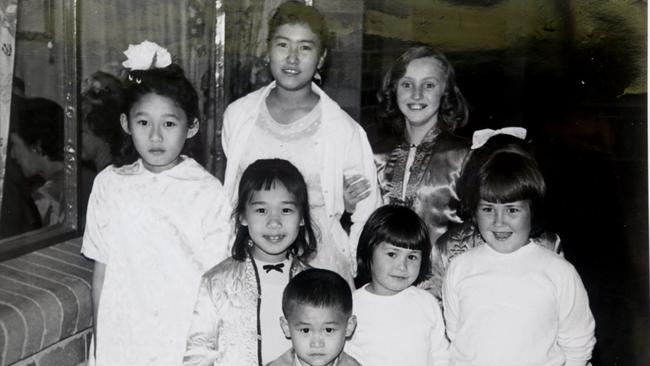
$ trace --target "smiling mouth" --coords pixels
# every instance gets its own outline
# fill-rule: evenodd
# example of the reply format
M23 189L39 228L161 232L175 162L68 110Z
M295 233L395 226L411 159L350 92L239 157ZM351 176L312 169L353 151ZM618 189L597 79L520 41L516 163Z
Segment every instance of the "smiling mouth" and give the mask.
M292 76L300 74L300 71L296 69L290 68L283 68L282 70L285 74L292 75Z
M426 104L416 103L409 103L407 105L409 109L417 111L425 109L427 106Z
M503 241L507 240L514 233L510 232L493 232L493 234L496 240Z
M287 235L264 235L264 237L267 241L274 242L279 242L283 240L286 236Z

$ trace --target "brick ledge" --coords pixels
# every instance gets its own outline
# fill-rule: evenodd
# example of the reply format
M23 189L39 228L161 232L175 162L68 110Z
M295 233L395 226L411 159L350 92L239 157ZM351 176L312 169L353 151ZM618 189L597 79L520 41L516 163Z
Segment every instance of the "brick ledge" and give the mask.
M92 324L91 288L93 263L80 255L81 243L80 237L0 263L0 366L9 365L32 356L49 347L89 328Z

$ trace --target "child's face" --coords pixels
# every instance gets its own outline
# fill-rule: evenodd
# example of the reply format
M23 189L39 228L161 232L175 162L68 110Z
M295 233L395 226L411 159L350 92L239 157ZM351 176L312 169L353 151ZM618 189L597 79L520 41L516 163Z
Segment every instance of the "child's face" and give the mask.
M531 229L531 215L530 202L525 200L503 203L496 203L480 200L475 214L478 228L483 238L491 248L501 253L509 253L514 252L528 243Z
M121 124L124 131L132 136L134 145L140 156L146 169L155 173L161 172L171 168L180 162L180 155L186 139L192 137L198 130L198 123L193 122L190 128L185 112L172 99L152 93L149 93L141 97L130 109L128 118L122 113L121 118Z
M416 280L419 274L422 258L422 250L417 250L407 249L395 246L386 242L381 242L373 251L371 266L371 275L372 279L367 288L371 293L387 296L396 294L412 285Z
M288 318L282 317L280 321L285 336L291 339L295 353L304 365L315 366L331 366L344 348L346 338L351 336L356 326L356 319L354 315L349 317L336 307L318 307L300 304L295 306Z
M285 24L278 27L269 44L269 54L270 70L276 82L277 87L281 88L288 91L299 91L311 87L311 81L317 68L322 66L327 52L321 52L321 43L319 37L312 31L308 25L300 23L295 24Z
M275 182L269 190L255 191L246 205L245 211L241 218L242 225L247 226L250 236L254 243L252 254L255 259L271 263L281 261L286 258L286 252L296 239L298 235L300 227L303 223L299 207L294 195L288 191L281 182Z
M446 81L444 73L443 66L440 61L432 57L426 57L413 60L407 66L404 76L398 80L396 92L397 102L400 110L405 117L407 123L414 127L418 127L436 124L440 100L446 87Z

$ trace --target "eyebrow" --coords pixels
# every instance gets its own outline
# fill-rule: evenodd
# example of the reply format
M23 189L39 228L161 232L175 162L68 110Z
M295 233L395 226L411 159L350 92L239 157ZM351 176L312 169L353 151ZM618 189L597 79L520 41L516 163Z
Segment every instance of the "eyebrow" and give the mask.
M325 325L339 325L339 322L335 321L328 321L323 323ZM312 325L312 323L304 322L297 322L296 324L297 326L304 325Z
M274 35L276 36L273 36L272 40L282 39L283 40L292 41L296 41L300 43L305 43L316 44L316 41L307 39L303 39L293 40L288 37L283 36L279 35Z
M166 113L161 116L166 117L173 117L177 119L180 119L178 115L174 113ZM149 116L149 113L141 111L136 111L134 114L135 117L145 115L145 116Z
M431 80L429 79L439 82L442 80L439 78L434 76L430 76L417 80ZM408 76L405 75L400 78L401 79L416 80L415 78Z
M256 205L267 204L267 201L250 201L249 204L252 205ZM297 203L294 201L281 201L281 204L297 206Z

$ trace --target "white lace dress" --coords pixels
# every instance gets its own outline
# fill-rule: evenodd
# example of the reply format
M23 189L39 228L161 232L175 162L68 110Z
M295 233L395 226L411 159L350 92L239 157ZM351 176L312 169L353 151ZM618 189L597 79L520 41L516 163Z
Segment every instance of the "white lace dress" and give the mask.
M89 203L82 252L87 257L106 264L105 274L96 323L97 337L97 357L90 364L115 366L120 365L180 365L201 275L208 269L227 257L226 249L231 235L230 213L231 209L220 182L190 158L185 158L180 164L157 175L145 169L140 162L118 168L110 166L101 172L95 180Z

